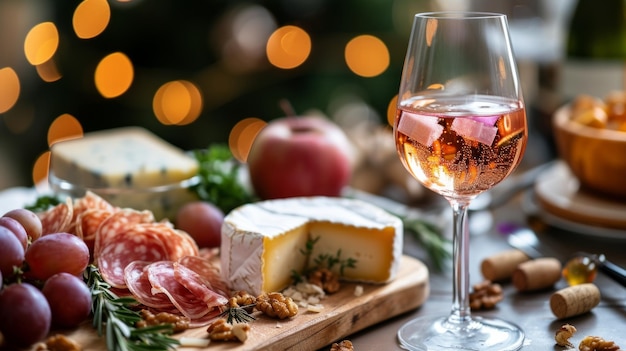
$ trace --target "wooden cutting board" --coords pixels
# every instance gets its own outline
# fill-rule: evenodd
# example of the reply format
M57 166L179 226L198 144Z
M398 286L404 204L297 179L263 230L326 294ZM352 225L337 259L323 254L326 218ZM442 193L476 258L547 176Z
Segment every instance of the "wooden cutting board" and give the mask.
M429 296L429 274L427 268L420 260L403 255L397 279L385 285L361 284L365 292L360 296L355 296L354 292L357 284L344 282L340 291L325 298L322 302L324 309L318 313L301 310L298 315L291 319L281 321L261 315L254 321L250 323L251 328L246 343L232 342L212 342L204 350L228 350L233 351L256 350L316 350L334 342L339 341L360 330L421 306ZM100 338L90 324L86 325L68 335L83 346L83 350L106 350L104 338ZM178 338L184 337L207 338L206 327L188 330L174 336ZM200 349L181 347L177 350L191 351Z

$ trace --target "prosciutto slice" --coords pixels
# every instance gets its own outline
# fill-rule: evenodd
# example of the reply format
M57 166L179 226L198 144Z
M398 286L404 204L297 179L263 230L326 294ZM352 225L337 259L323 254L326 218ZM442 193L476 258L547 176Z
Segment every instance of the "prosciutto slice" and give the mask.
M173 264L174 270L174 276L177 281L195 295L199 299L205 303L211 310L215 308L220 309L229 301L226 297L212 290L209 284L197 273L175 261Z
M228 287L221 277L221 275L218 267L212 264L210 260L197 256L185 256L178 261L181 265L193 271L199 275L210 289L224 296L230 296Z
M139 303L149 307L161 310L175 309L175 307L167 296L163 293L152 294L152 286L148 278L147 270L145 268L152 262L140 261L135 261L126 266L124 273L124 278L128 289Z
M191 320L198 319L206 315L213 310L183 285L175 279L174 270L174 262L170 261L159 261L152 263L146 267L148 278L152 286L152 294L164 293L182 314Z

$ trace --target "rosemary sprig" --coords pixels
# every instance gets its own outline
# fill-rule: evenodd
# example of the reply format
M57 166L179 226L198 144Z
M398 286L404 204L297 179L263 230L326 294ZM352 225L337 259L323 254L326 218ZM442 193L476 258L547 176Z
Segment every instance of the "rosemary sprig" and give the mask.
M413 217L406 216L401 218L405 229L414 236L423 246L430 258L435 269L439 271L444 270L446 263L449 262L452 256L452 245L450 240L446 239L435 225L422 219Z
M228 324L239 323L250 322L257 319L246 310L255 306L255 304L246 305L237 307L229 307L220 314L220 317L226 317Z
M314 264L315 263L317 267L331 269L337 264L339 265L340 269L339 268L340 275L344 276L344 272L346 268L356 268L357 259L351 258L341 258L341 249L339 249L335 255L327 254L321 254L314 259Z
M92 292L92 302L93 324L99 336L106 335L107 351L162 351L173 350L179 341L168 336L174 332L171 324L166 324L139 328L135 327L135 323L141 320L140 314L130 308L138 303L133 297L119 297L110 290L111 286L102 279L98 269L91 264L84 272L84 279Z

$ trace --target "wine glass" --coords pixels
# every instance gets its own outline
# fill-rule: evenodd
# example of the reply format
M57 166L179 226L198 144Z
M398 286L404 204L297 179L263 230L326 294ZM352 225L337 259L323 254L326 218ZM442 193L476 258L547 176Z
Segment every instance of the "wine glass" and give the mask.
M394 123L394 136L398 153L405 168L426 187L442 196L450 203L453 214L453 298L451 312L444 316L425 316L409 321L398 330L398 339L403 347L412 350L519 350L524 342L524 332L517 325L498 319L490 319L471 316L469 304L469 234L467 224L467 207L476 196L493 187L511 174L521 161L527 143L527 126L525 109L518 74L510 41L506 16L502 14L462 12L436 12L415 15L401 78L396 119Z

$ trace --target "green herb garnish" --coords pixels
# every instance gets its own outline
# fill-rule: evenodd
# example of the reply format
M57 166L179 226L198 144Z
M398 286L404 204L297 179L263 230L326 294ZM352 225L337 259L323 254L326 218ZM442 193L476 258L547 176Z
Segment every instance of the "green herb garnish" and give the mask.
M313 259L314 266L305 268L305 269L302 273L292 270L291 277L295 283L304 281L306 276L318 269L325 268L330 270L337 265L339 265L339 273L342 277L346 268L356 268L357 259L351 258L341 258L341 248L334 255L330 254L320 254ZM312 255L315 244L319 241L320 237L307 240L304 249L300 249L300 253L307 257L307 260Z
M181 342L167 335L174 333L172 324L167 324L138 328L134 325L142 319L139 313L130 308L139 304L133 297L119 297L110 290L111 286L103 280L96 266L90 265L85 271L83 276L92 293L92 302L93 324L97 331L99 336L106 335L107 351L162 351L173 350Z
M25 206L25 208L33 212L42 212L47 210L61 203L61 202L57 197L46 195L40 196L36 199L35 203L31 205Z
M191 190L195 192L201 200L207 201L214 204L226 213L241 205L254 201L255 199L250 190L241 182L240 172L242 164L235 159L227 146L218 144L211 146L205 150L195 150L193 153L199 164L199 171L200 183L191 187Z
M327 254L320 254L316 259L315 257L314 262L318 268L326 268L330 270L336 265L339 264L339 272L342 277L346 268L356 268L357 260L352 258L347 258L345 259L341 257L341 249L339 249L335 255Z
M227 323L232 324L235 322L238 323L250 322L257 319L249 313L248 313L247 309L251 308L255 306L255 304L246 305L237 307L229 307L224 311L220 315L220 317L226 317Z
M414 235L426 251L430 258L435 269L441 272L452 256L452 243L442 235L439 228L423 219L406 217L401 217L405 230Z

